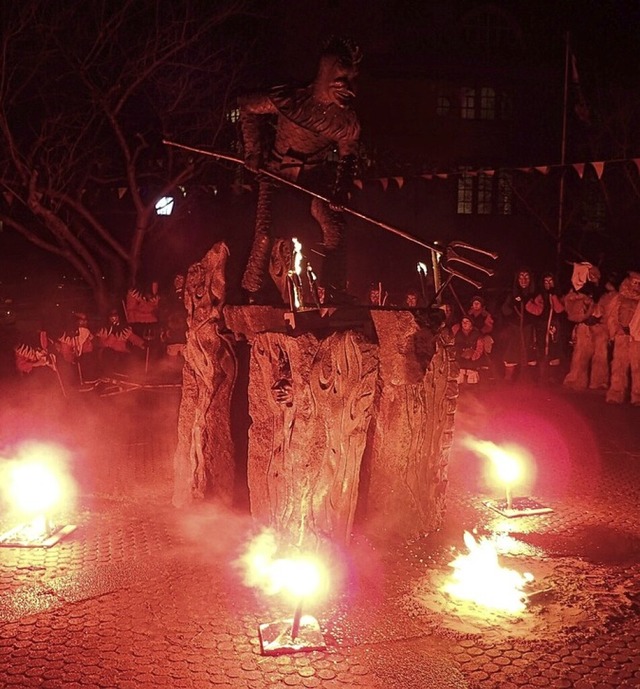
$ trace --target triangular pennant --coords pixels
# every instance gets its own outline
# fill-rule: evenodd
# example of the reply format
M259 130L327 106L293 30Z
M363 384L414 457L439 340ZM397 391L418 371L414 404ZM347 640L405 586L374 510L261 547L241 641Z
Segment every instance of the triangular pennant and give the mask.
M356 179L353 181L353 185L357 188L361 190L363 189L363 184L362 180L358 179Z
M632 162L635 164L638 171L640 174L640 158L635 158L637 159L632 159Z
M398 185L399 189L402 189L404 184L404 177L394 177L393 179L395 180Z
M388 178L381 178L380 180L383 190L386 192L388 188L388 184L389 182Z
M590 162L593 167L596 173L598 179L601 179L603 173L604 167L604 163L603 161L600 161L596 162Z
M436 173L436 177L437 177L441 179L448 179L448 174L446 173Z
M539 172L546 175L547 174L548 174L550 167L548 166L536 166L535 169Z
M584 163L576 163L572 165L574 166L573 167L576 171L580 179L584 178L583 177L585 165Z
M494 176L495 172L496 171L492 169L489 169L485 170L481 170L481 174L491 177Z
M3 196L7 204L7 205L11 206L14 198L12 193L8 191L4 191L6 192L3 192Z
M119 187L117 191L118 195L118 199L120 200L123 198L127 191L127 188L125 187Z

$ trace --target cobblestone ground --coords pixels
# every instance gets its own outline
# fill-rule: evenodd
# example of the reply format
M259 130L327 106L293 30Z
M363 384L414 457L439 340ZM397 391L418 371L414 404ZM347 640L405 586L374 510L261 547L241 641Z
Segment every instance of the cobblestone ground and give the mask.
M0 548L0 686L76 689L82 687L262 688L274 686L383 689L575 687L579 689L640 687L640 459L639 408L606 405L601 395L578 395L556 390L495 387L461 392L451 464L447 518L443 531L413 542L382 547L356 534L351 550L343 555L333 596L307 611L319 618L327 650L277 656L261 656L257 625L291 615L282 602L243 584L238 558L252 533L246 510L220 511L207 504L182 513L169 507L177 393L128 394L108 400L83 397L52 411L50 403L35 412L25 403L17 403L1 417L6 446L8 428L53 437L71 447L80 490L76 507L63 517L78 528L50 549ZM535 576L530 604L521 616L502 615L461 603L440 592L466 529L479 537L500 531L503 563ZM499 440L509 438L530 448L539 468L526 493L553 509L552 514L505 519L482 503L495 495L481 465L462 440L468 435ZM120 414L118 424L104 422L115 408Z

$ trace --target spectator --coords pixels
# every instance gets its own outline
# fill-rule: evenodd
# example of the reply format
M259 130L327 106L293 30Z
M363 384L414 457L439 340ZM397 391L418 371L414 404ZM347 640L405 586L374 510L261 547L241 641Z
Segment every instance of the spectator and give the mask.
M458 379L459 383L477 384L479 381L479 364L484 352L483 347L483 341L480 331L473 324L470 318L466 314L460 321L452 327L454 347L456 355L456 359L460 367Z
M527 368L531 371L537 366L537 357L535 337L535 330L537 321L542 313L543 303L541 295L536 292L531 271L523 267L516 273L514 285L502 304L501 312L505 319L503 332L505 341L504 357L505 373L505 380L513 381L518 367L526 364Z
M557 292L555 278L553 274L549 272L542 275L542 289L540 295L542 299L543 307L541 317L536 323L536 339L540 374L541 380L560 383L560 379L557 376L563 356L565 307Z

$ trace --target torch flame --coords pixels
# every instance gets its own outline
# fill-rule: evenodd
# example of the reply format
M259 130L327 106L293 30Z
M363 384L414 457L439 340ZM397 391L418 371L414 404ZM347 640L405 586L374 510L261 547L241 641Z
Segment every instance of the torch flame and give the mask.
M326 584L328 577L326 570L318 558L308 555L303 555L289 558L275 557L278 548L274 532L266 531L253 539L239 563L245 573L245 583L250 586L259 588L269 595L282 594L293 600L307 599L318 594Z
M495 473L500 482L505 485L510 486L520 480L524 473L525 463L525 453L515 447L508 448L501 447L490 441L479 440L475 438L469 437L465 439L465 444L472 450L490 460Z
M475 603L486 608L510 614L517 614L526 610L527 596L523 589L525 585L534 580L530 573L521 574L514 570L499 565L497 548L491 540L482 537L478 542L471 533L464 531L464 541L469 551L468 554L459 554L450 564L454 571L450 579L443 587L443 591L457 598Z
M15 511L29 518L39 515L47 514L60 507L63 500L68 500L72 492L72 484L66 472L66 457L62 448L44 443L28 443L20 447L15 455L4 464L5 476L1 482L6 499Z

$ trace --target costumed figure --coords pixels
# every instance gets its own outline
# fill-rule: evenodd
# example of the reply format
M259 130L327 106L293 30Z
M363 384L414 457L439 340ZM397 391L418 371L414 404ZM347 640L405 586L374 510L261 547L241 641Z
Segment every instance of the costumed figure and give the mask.
M471 320L468 316L463 316L459 324L455 324L452 329L454 346L457 361L460 367L458 379L458 383L464 383L475 384L479 382L479 372L478 374L479 363L484 353L482 336L479 330L473 324Z
M107 324L98 330L96 337L100 353L101 366L103 373L117 372L122 373L131 353L131 346L144 350L145 340L134 332L130 326L121 322L120 315L116 309L112 309L109 314Z
M239 98L240 121L244 145L245 166L254 172L262 168L287 180L301 185L331 199L330 205L315 197L311 203L311 214L320 225L325 255L322 282L327 291L328 301L338 302L346 295L346 259L344 207L355 175L360 127L353 105L355 95L354 86L361 57L360 49L348 39L333 38L323 47L316 79L305 87L282 86L273 89L268 93ZM275 182L270 178L262 175L259 179L257 211L254 239L249 258L242 280L242 286L253 302L262 288L269 260L273 238L272 211ZM275 119L275 140L269 149L264 128ZM337 149L338 158L337 169L332 169L328 162Z
M515 373L518 366L525 363L529 369L534 369L537 365L536 334L536 324L543 311L543 303L541 295L536 292L531 271L526 268L521 268L516 275L515 284L503 303L501 310L505 320L504 334L505 342L504 357L505 379L510 381L514 379Z
M125 306L125 313L127 321L137 335L149 340L154 339L158 327L159 317L159 304L158 283L153 281L149 293L144 293L140 290L132 288L127 291Z
M608 329L604 320L603 306L605 297L598 299L598 287L601 277L599 269L589 263L575 263L571 280L573 288L562 298L568 322L574 326L571 338L573 345L569 370L562 384L576 390L595 389L607 389L609 380Z
M65 330L55 343L61 359L67 364L76 367L80 385L95 382L97 375L94 358L94 337L90 330L87 315L81 311L73 313L74 321L69 328Z
M542 290L540 294L543 304L543 308L541 316L537 323L536 340L540 366L540 375L542 379L549 379L560 382L554 375L554 371L558 372L563 355L565 307L556 289L555 276L549 272L542 275Z
M606 401L610 403L622 403L629 390L630 379L630 400L633 405L640 406L640 272L630 271L620 285L618 292L610 301L607 308L606 319L610 338L613 343L613 355L611 365L611 378L609 388L606 394Z

